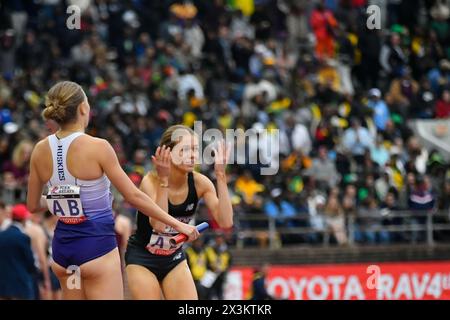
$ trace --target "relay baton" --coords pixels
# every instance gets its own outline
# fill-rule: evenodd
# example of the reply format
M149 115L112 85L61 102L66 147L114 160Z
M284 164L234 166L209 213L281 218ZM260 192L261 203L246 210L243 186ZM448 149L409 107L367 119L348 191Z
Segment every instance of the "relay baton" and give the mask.
M179 234L170 239L170 243L171 245L175 245L185 241L189 238L184 234ZM209 226L210 225L206 222L205 222L198 224L196 227L199 233L200 233L206 230Z

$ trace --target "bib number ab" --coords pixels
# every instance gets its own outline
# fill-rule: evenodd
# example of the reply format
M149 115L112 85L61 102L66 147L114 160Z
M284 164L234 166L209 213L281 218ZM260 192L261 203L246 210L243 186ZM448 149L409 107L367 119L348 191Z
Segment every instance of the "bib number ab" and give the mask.
M58 217L61 222L68 224L77 224L81 223L87 219L84 214L80 196L80 187L73 185L61 185L59 186L54 186L50 187L47 196L47 201L48 207L50 212Z

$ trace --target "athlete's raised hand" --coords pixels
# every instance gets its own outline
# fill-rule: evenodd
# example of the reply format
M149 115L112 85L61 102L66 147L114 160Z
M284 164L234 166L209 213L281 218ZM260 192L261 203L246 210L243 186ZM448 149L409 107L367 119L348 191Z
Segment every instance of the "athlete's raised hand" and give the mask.
M171 157L170 148L163 145L162 147L158 147L156 151L155 155L152 156L152 161L155 168L160 179L168 179L170 173Z
M223 140L219 142L216 148L214 149L215 153L215 164L214 168L216 173L225 173L226 164L227 164L231 150L230 145L226 144L224 140Z

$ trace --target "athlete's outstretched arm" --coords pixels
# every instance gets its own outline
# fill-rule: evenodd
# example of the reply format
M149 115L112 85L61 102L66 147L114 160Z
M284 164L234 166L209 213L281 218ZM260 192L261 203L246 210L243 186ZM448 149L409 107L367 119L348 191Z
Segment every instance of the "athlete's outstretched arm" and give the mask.
M143 213L164 223L171 226L179 232L188 235L191 242L199 236L199 234L195 227L190 225L185 224L172 217L161 209L151 198L135 186L123 170L120 165L115 152L111 146L106 140L98 139L98 149L99 164L112 183L124 197L126 201Z
M42 141L35 146L35 147L32 153L30 161L30 172L28 180L27 203L28 210L33 213L36 213L48 210L48 208L45 196L42 195L43 189L45 184L39 176L37 169L37 166L40 160L41 152L40 150Z
M233 210L230 197L228 191L227 180L225 172L226 163L229 156L229 148L225 146L225 142L223 141L218 144L218 146L215 152L215 173L217 181L217 194L213 183L206 176L199 174L198 175L203 197L207 206L211 212L214 218L221 228L231 228L233 225Z

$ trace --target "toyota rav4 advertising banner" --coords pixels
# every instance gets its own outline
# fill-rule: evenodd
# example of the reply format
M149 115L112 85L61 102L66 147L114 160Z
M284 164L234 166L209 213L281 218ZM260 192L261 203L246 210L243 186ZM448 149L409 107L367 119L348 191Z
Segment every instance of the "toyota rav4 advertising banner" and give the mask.
M391 300L450 299L450 261L440 262L370 263L319 265L297 265L291 266L273 265L269 267L265 282L268 293L278 299L309 300L323 300L327 299L340 300ZM251 295L251 289L254 269L249 267L235 267L230 270L225 287L225 299L248 299Z

